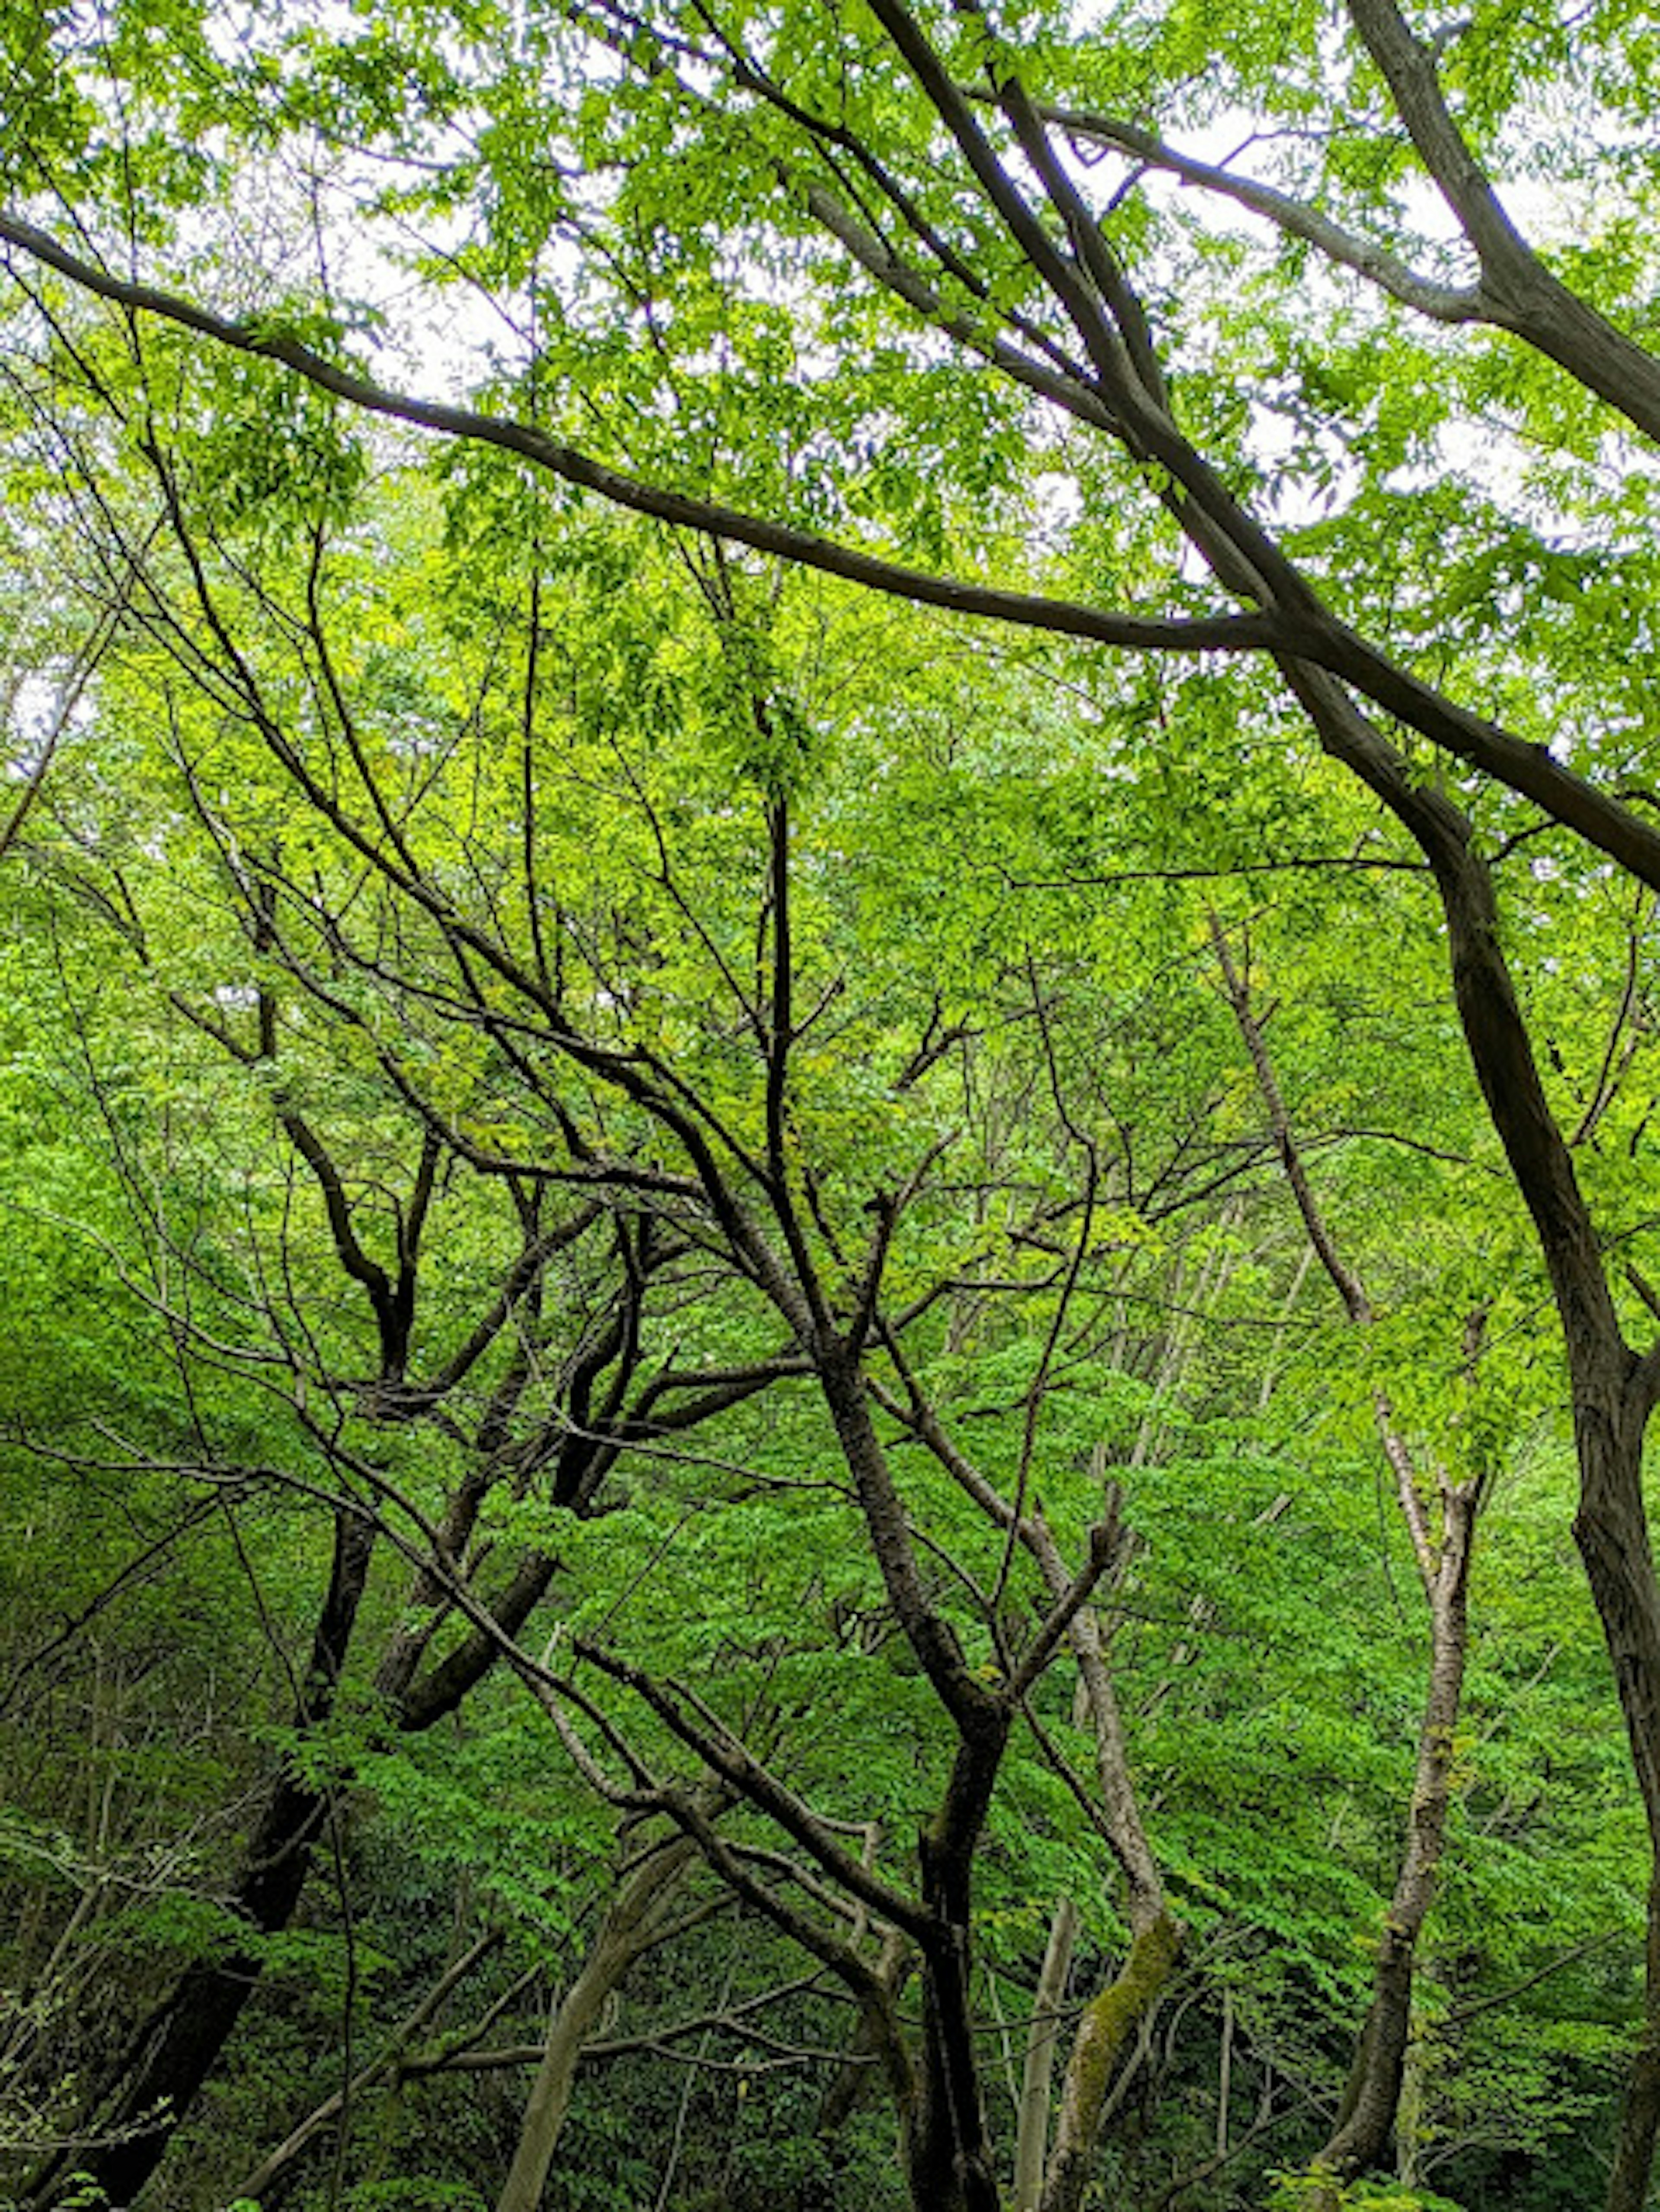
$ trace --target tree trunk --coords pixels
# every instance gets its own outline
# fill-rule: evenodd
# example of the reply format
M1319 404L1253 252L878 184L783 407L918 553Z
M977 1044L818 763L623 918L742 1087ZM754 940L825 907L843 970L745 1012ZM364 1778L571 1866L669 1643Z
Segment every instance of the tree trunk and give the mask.
M1433 1898L1450 1798L1454 1733L1461 1705L1468 1640L1468 1582L1475 1530L1483 1486L1481 1476L1460 1486L1437 1468L1441 1529L1433 1530L1407 1441L1395 1426L1388 1396L1380 1387L1373 1392L1374 1424L1392 1474L1431 1618L1432 1657L1405 1845L1375 1965L1373 1991L1335 2130L1315 2164L1335 2177L1322 2194L1321 2212L1334 2212L1340 2183L1380 2162L1395 2121L1410 2031L1415 1948ZM1370 1334L1375 1313L1363 1279L1344 1258L1316 1196L1250 996L1217 913L1211 912L1209 927L1230 1002L1256 1075L1286 1173L1314 1253L1337 1291L1353 1327ZM1473 1383L1483 1317L1478 1311L1466 1329L1466 1369Z
M1455 1729L1461 1705L1468 1645L1468 1582L1479 1494L1476 1486L1443 1483L1443 1533L1432 1573L1425 1577L1432 1617L1432 1655L1405 1849L1377 1957L1371 2001L1358 2043L1337 2124L1316 2162L1347 2180L1383 2160L1398 2108L1410 2031L1416 1946L1433 1899L1450 1802Z
M192 1966L145 2024L93 2132L122 2138L97 2148L61 2152L33 2179L25 2200L30 2207L49 2208L70 2172L88 2174L116 2208L127 2206L149 2179L234 2028L264 1968L260 1951L252 1947L226 1958ZM327 1797L285 1765L270 1790L231 1892L231 1909L252 1936L265 1936L287 1926L301 1893L326 1813ZM295 1713L296 1728L314 1729L329 1716L368 1571L375 1532L356 1515L337 1516L330 1583L315 1630L310 1661Z
M827 2142L833 2139L851 2117L869 2088L881 2078L874 2062L891 2024L866 2007L858 2014L846 2057L822 2100L814 2132ZM915 1963L915 1954L903 1932L891 1929L884 1938L874 1972L879 1990L890 1999L897 1998Z
M1647 1911L1645 2020L1627 2084L1607 2201L1609 2212L1642 2212L1648 2201L1648 2186L1660 2124L1660 1873L1651 1879Z
M921 2101L910 2142L910 2183L917 2212L1000 2212L1000 2201L983 2106L971 2000L971 1863L1008 1735L1008 1714L999 1706L979 1730L965 1727L941 1811L919 1843L922 1897L933 1915L933 1926L921 1947L923 2057Z
M918 1566L906 1514L871 1415L856 1350L848 1340L825 1338L813 1346L814 1364L858 1497L874 1557L900 1627L957 1735L950 1777L935 1816L919 1838L920 1888L930 1924L919 1939L923 2036L921 2094L904 2142L908 2176L917 2212L1001 2212L985 2119L971 2005L972 1865L1013 1723L1013 1708L973 1674L949 1620L936 1610Z
M1025 2057L1017 2134L1013 2212L1037 2212L1043 2183L1049 2129L1050 2088L1060 2026L1058 2016L1070 1972L1077 1923L1076 1907L1070 1896L1062 1896L1056 1905L1036 1991Z
M1573 1528L1602 1622L1614 1670L1657 1863L1660 1866L1660 1601L1642 1486L1642 1447L1648 1397L1633 1364L1631 1380L1616 1401L1605 1393L1576 1392L1576 1419L1580 1459L1581 1502ZM1627 2084L1607 2202L1608 2212L1645 2212L1660 2118L1660 1876L1651 1875L1649 1895L1645 2016Z
M526 2101L514 2157L495 2212L537 2212L569 2103L577 2063L605 2005L636 1959L661 1936L663 1915L696 1855L695 1844L683 1836L654 1847L614 1896L589 1955L555 2012L539 2065Z
M1465 1042L1496 1133L1533 1222L1564 1336L1572 1397L1580 1496L1573 1528L1609 1652L1656 1864L1660 1869L1660 1599L1642 1486L1642 1441L1660 1379L1656 1352L1639 1360L1626 1341L1610 1289L1602 1246L1578 1181L1572 1153L1550 1108L1504 951L1490 872L1474 848L1470 822L1444 794L1410 779L1397 754L1339 684L1303 663L1278 664L1329 751L1371 787L1419 843L1432 869L1447 927L1454 993ZM1644 2028L1627 2092L1607 2212L1643 2212L1660 2119L1660 1958L1651 1940Z
M1429 2047L1422 2034L1408 2039L1395 2124L1396 2149L1395 2175L1402 2188L1410 2190L1420 2186L1420 2152L1423 2138L1423 2115L1429 2067Z
M1180 1947L1180 1930L1171 1914L1162 1906L1134 1936L1122 1973L1086 2006L1075 2038L1064 2085L1055 2148L1040 2202L1041 2212L1078 2212L1090 2177L1103 2111L1120 2060L1129 2039L1160 1996L1174 1970Z
M1083 1607L1067 1632L1095 1742L1097 1774L1107 1830L1124 1877L1132 1943L1122 1973L1087 2004L1074 2035L1063 2088L1055 2145L1038 2203L1042 2212L1076 2212L1091 2173L1109 2092L1126 2044L1171 1979L1181 1947L1182 1929L1167 1906L1160 1871L1142 1820L1130 1768L1119 1705L1099 1620L1092 1607ZM1035 1515L1032 1524L1036 1556L1052 1595L1064 1586L1064 1567L1046 1524Z

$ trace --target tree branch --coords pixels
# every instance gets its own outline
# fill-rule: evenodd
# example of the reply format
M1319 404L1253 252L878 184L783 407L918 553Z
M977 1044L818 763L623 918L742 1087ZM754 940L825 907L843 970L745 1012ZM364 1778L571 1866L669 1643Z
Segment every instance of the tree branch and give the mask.
M1185 154L1133 122L1040 102L1037 110L1043 120L1071 138L1108 146L1128 155L1143 166L1161 170L1196 188L1228 198L1310 246L1332 262L1368 279L1404 305L1438 322L1453 325L1487 320L1487 304L1475 288L1444 285L1421 275L1389 250L1345 228L1313 207L1274 187Z
M24 252L84 289L131 311L155 315L242 355L277 362L354 406L398 422L512 452L564 482L668 525L726 539L911 602L1133 650L1186 653L1256 651L1274 642L1274 626L1265 616L1223 615L1190 619L1106 612L1081 604L1006 590L915 570L775 521L642 482L519 422L394 391L329 359L298 340L224 317L165 289L119 278L15 216L0 215L0 242Z

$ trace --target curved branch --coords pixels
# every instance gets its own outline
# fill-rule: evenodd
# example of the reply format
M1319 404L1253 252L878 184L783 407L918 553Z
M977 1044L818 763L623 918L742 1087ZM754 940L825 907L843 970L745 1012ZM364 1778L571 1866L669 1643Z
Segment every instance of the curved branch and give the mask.
M1132 156L1140 165L1171 174L1184 184L1227 199L1264 218L1283 233L1309 244L1332 263L1363 276L1402 304L1438 322L1453 325L1488 321L1491 306L1477 288L1444 285L1420 274L1392 252L1337 223L1317 209L1273 186L1184 153L1145 129L1122 119L1048 103L1036 104L1041 118L1071 139L1106 146Z
M1660 833L1536 745L1447 698L1336 618L1276 545L1230 497L1203 459L1132 376L1118 390L1130 437L1177 477L1200 514L1189 533L1219 532L1239 561L1255 567L1280 605L1271 612L1177 618L1117 613L1070 601L929 574L745 512L642 483L513 419L399 393L331 362L299 341L228 319L172 293L116 277L33 225L0 213L0 246L12 244L96 295L137 312L152 313L243 354L282 364L350 404L413 426L513 452L562 481L673 526L711 535L912 603L1129 650L1289 653L1345 681L1434 744L1533 801L1651 887L1660 890ZM1654 432L1660 436L1660 366L1639 353L1656 381ZM395 877L398 872L358 836L359 848ZM313 802L326 805L326 795L307 781ZM1048 258L1065 259L1045 237Z
M1480 292L1489 320L1523 339L1620 412L1650 438L1660 438L1660 362L1554 276L1512 222L1449 108L1431 51L1415 37L1393 0L1348 0L1347 12L1388 87L1396 111L1428 173L1478 257L1482 273Z
M240 354L274 362L351 404L395 421L515 453L565 483L677 528L699 532L912 602L1132 650L1185 653L1258 651L1275 642L1276 626L1264 617L1239 615L1180 618L1110 612L1084 605L931 574L741 510L644 483L526 424L483 412L398 392L325 357L295 337L229 319L163 289L119 278L27 222L0 213L0 244L15 246L94 295L137 313L153 314Z

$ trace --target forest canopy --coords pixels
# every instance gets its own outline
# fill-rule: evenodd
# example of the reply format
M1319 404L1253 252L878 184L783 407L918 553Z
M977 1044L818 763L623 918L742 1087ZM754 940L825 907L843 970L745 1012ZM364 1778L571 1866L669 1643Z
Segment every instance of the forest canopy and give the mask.
M5 748L0 774L0 2202L150 2212L1456 2212L1648 2204L1660 2116L1660 1604L1643 1480L1660 1367L1657 1143L1657 33L1642 9L1146 5L668 4L96 0L0 11Z

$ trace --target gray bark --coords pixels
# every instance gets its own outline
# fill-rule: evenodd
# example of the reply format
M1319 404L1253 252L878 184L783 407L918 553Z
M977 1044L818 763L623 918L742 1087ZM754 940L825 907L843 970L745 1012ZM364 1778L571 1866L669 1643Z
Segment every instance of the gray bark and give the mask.
M1019 2105L1015 2166L1013 2212L1037 2212L1046 2159L1051 2083L1060 2031L1059 2011L1065 1997L1077 1926L1077 1909L1070 1896L1061 1896L1055 1907L1036 1991L1025 2051Z
M623 1883L609 1906L591 1952L554 2012L541 2059L524 2111L518 2142L495 2212L538 2212L569 2106L578 2062L606 2003L635 1960L663 1936L665 1915L696 1856L696 1844L685 1836L677 1836L652 1848Z

